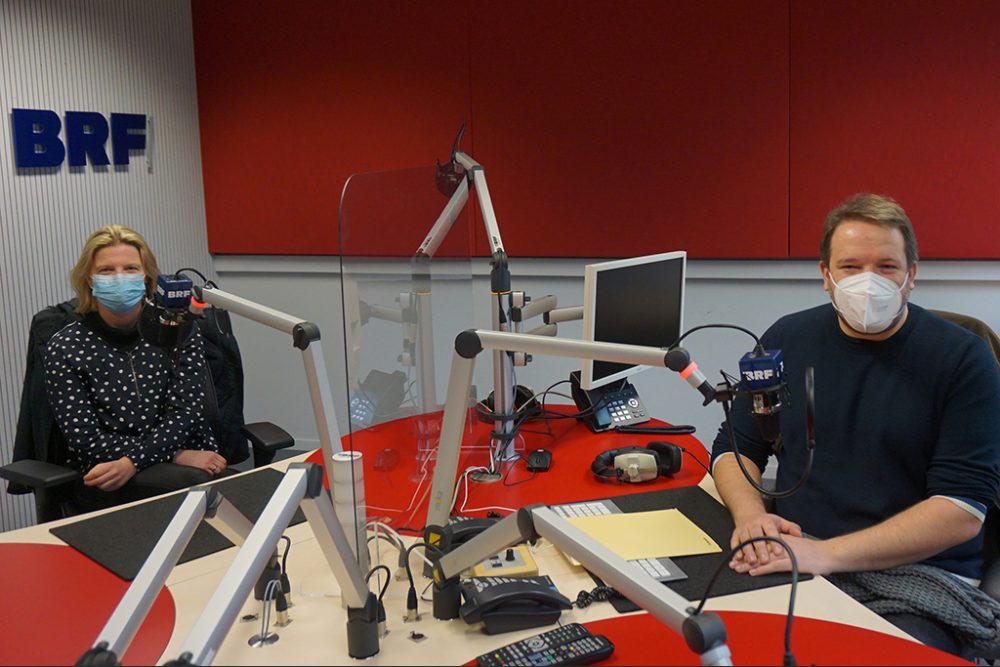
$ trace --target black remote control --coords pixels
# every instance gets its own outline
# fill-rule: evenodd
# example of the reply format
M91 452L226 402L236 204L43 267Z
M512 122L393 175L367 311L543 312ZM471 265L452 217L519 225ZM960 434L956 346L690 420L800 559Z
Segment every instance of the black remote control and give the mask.
M481 667L514 667L518 666L535 667L546 667L560 665L586 665L603 659L613 654L614 646L604 635L594 635L582 625L578 623L571 623L554 629L504 646L477 657L477 664Z

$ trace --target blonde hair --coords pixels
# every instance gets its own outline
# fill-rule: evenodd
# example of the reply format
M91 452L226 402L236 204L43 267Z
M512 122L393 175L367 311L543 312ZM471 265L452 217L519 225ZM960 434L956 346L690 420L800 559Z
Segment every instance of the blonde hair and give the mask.
M76 312L85 313L97 310L97 303L91 293L90 280L94 258L97 252L106 247L124 244L133 246L138 250L145 275L147 296L151 294L155 278L159 272L157 261L145 240L139 233L123 225L113 224L103 226L91 234L84 246L76 264L70 273L70 283L80 301Z

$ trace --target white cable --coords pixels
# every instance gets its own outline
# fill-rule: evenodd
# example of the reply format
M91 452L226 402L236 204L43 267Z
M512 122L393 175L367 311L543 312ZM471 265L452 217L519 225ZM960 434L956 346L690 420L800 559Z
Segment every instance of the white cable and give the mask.
M270 604L273 599L275 590L281 585L280 579L272 579L267 583L262 602L264 608L262 615L262 623L260 636L260 640L263 644L269 633L270 615Z
M376 528L376 537L378 534L378 529L379 527L391 535L395 540L398 549L405 552L406 547L401 535L389 526L381 521L375 520L368 522L368 526ZM424 560L426 564L433 566L433 562L427 557L423 551L417 551L418 555Z
M466 509L463 506L462 511L465 512L475 512L480 511L499 510L504 511L513 512L517 511L516 508L505 507L499 506L485 506L487 507L471 508Z
M453 491L452 502L448 512L450 513L454 512L455 505L457 504L459 490L464 480L465 486L465 497L468 498L468 475L473 472L479 471L490 472L488 469L482 466L471 466L466 468L460 476Z
M377 538L380 529L389 534L398 549L405 549L401 535L395 530L385 523L378 520L369 520L365 526L369 529L373 529Z
M365 505L366 509L371 509L379 511L396 512L401 514L410 510L413 506L416 500L418 494L423 484L427 477L426 462L425 462L421 477L408 505L405 509L393 508L385 508L372 505Z

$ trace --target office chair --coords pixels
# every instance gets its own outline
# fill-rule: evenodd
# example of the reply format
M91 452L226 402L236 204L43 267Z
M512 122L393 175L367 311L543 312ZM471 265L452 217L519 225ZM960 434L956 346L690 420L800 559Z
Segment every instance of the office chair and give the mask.
M996 503L988 509L984 525L983 578L979 588L1000 602L1000 506ZM1000 371L1000 338L987 323L973 317L948 311L930 310L929 311L966 329L982 338L990 345Z
M8 481L7 492L14 494L34 493L37 519L40 523L94 509L90 502L78 495L76 482L81 476L80 471L67 466L68 447L48 404L41 358L44 345L54 334L68 324L79 319L75 299L42 310L34 316L29 332L28 358L18 420L13 462L0 468L0 477ZM228 312L208 308L200 327L205 340L206 371L205 384L205 415L219 446L219 451L229 465L246 461L252 449L254 468L272 463L277 451L294 445L294 439L281 428L269 422L245 424L243 420L243 382L242 363L238 346L232 333ZM211 476L201 470L169 464L150 475L146 475L141 495L155 495L211 480Z

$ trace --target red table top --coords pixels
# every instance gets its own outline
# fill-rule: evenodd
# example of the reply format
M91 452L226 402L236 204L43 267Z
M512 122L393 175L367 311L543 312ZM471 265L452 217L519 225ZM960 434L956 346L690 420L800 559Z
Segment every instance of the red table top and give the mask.
M807 618L796 617L793 621L791 649L799 665L966 665L971 664L955 656L913 641L854 626ZM614 654L601 665L700 665L699 657L690 651L682 638L647 613L607 619L586 624L593 633L606 635L616 646ZM784 652L785 615L765 613L722 611L720 615L726 628L734 665L781 665Z
M547 472L528 473L523 459L502 464L503 479L492 483L468 482L468 496L461 489L453 515L484 516L491 508L501 512L534 503L554 504L623 495L675 487L696 485L706 473L708 455L702 444L692 435L664 435L605 433L594 433L584 424L574 419L550 420L552 435L538 432L546 430L543 422L531 422L522 428L523 441L518 439L516 447L525 457L536 448L546 448L552 452L552 464ZM418 429L434 433L429 444L436 447L440 414L402 418L353 432L342 439L344 449L362 452L367 519L380 518L392 527L423 529L433 473L433 458L427 466L418 451ZM675 475L637 484L598 479L590 470L594 456L608 449L635 445L642 446L653 440L670 442L685 448L692 455L684 454L680 471ZM487 465L490 426L473 418L465 431L458 469L459 473L468 467ZM322 464L322 453L316 450L307 460ZM651 425L666 425L654 419Z
M9 603L0 628L0 665L42 665L75 664L82 654L91 648L130 584L69 547L43 544L0 543L0 589L5 591ZM118 656L125 665L154 665L165 649L174 627L175 615L174 602L168 590L164 587L124 656Z
M791 649L799 665L967 665L972 664L955 656L916 642L858 627L814 619L796 617L793 622ZM614 654L596 665L701 665L700 657L688 648L682 637L648 614L632 614L584 624L594 634L607 636L615 646ZM781 665L784 654L785 615L765 613L722 611L720 615L727 631L727 642L734 665ZM475 665L475 660L465 664Z

